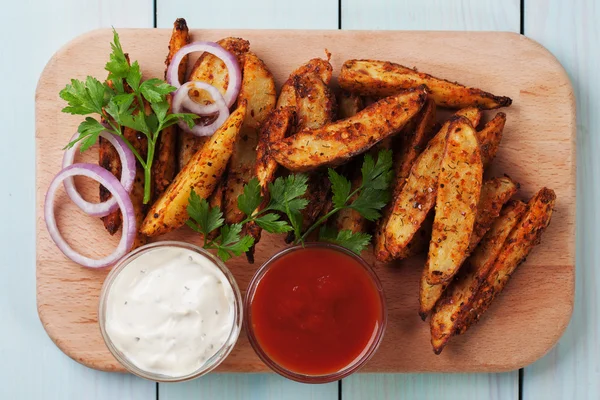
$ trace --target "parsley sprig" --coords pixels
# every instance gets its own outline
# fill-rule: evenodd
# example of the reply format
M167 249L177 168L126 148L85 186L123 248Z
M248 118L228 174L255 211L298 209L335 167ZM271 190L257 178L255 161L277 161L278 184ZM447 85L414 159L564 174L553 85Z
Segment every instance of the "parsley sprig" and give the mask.
M229 225L224 223L223 212L217 207L210 208L208 202L192 191L189 198L188 211L190 218L187 225L204 236L204 248L216 249L219 257L226 261L234 255L238 256L249 250L254 243L254 239L247 235L241 236L243 225L252 221L269 233L282 233L294 231L296 244L303 243L314 230L321 226L319 233L319 240L335 243L359 254L367 247L371 240L371 235L359 232L355 233L349 230L336 231L332 228L324 225L328 218L343 209L350 208L360 213L364 218L373 221L381 216L380 211L390 199L388 190L392 177L392 152L387 150L379 152L376 162L371 155L366 155L361 170L363 183L357 188L351 191L351 182L333 169L329 169L329 178L332 184L333 209L313 224L306 232L302 233L302 211L309 202L302 197L307 191L307 176L302 174L294 174L278 178L269 186L269 201L265 207L259 208L265 200L261 193L259 182L255 177L244 188L243 194L238 197L238 208L247 216L241 223ZM219 229L218 235L212 239L210 233ZM280 218L283 213L288 220Z
M106 83L89 76L83 81L72 79L60 93L60 97L69 104L61 111L74 115L97 115L106 121L105 125L93 117L89 116L78 126L79 137L65 147L69 148L81 140L81 152L85 151L97 142L100 132L108 131L122 138L144 168L145 178L144 203L150 202L151 192L151 172L157 140L161 131L183 119L191 128L194 124L195 114L170 114L167 96L173 92L176 88L159 79L154 78L143 81L140 67L137 60L130 64L122 48L117 32L113 28L114 40L111 44L112 51L105 68L109 73ZM147 155L145 160L136 149L122 134L122 127L127 127L144 134L148 139ZM144 103L150 104L151 111L147 116Z
M227 261L233 255L238 256L249 250L254 243L254 238L248 235L241 236L243 226L252 221L266 231L272 233L284 233L293 230L299 232L301 225L300 211L308 204L307 200L300 198L307 190L307 179L305 175L300 174L277 178L269 187L270 200L264 208L258 209L265 199L261 194L260 185L258 179L254 177L244 188L244 192L237 198L238 207L247 217L239 223L228 225L224 223L223 212L217 207L210 208L208 201L200 197L192 190L190 194L187 210L190 218L186 223L189 227L203 235L204 239L204 248L217 250L217 254L223 261ZM280 213L285 213L292 222L292 226L282 219ZM218 236L210 240L210 233L219 229Z

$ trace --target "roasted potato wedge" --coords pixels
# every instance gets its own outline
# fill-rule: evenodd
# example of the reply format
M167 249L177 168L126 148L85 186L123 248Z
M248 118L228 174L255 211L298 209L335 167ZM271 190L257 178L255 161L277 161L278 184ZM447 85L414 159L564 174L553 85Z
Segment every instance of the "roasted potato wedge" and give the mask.
M430 75L390 62L371 60L348 60L343 64L338 81L342 89L365 96L387 96L394 95L403 90L414 88L425 85L430 95L438 106L457 109L469 107L477 107L481 109L493 109L510 106L513 101L507 97L497 96L479 89L467 87L463 85L434 77Z
M153 198L158 198L166 189L173 179L177 171L177 145L178 127L174 125L163 130L160 134L157 141L155 155L152 168L152 182ZM181 48L190 42L190 38L188 28L185 19L179 17L174 23L173 29L169 45L169 51L165 63L166 67L165 71L165 75L173 57ZM183 82L187 70L188 60L188 56L185 56L179 66L178 71L179 82Z
M482 184L483 168L476 131L465 117L456 117L449 127L446 142L446 148L441 162L435 210L435 217L426 268L428 270L426 279L429 284L439 284L447 282L453 277L467 257L467 251L473 231Z
M416 118L414 125L410 124L403 130L401 140L399 151L395 152L394 157L394 182L392 188L392 198L396 198L401 191L413 165L418 157L425 148L435 132L433 129L436 123L436 108L435 103L430 99L428 99ZM383 211L383 215L377 223L374 238L374 253L377 259L384 262L391 261L391 257L385 246L385 227L391 215L391 207L389 206ZM430 236L425 240L421 240L426 237L428 232L420 232L406 247L407 250L397 258L404 258L426 249L429 243Z
M218 58L208 53L204 53L198 59L193 67L188 80L191 81L201 81L206 82L214 86L223 94L226 92L229 81L227 70L225 64ZM208 141L208 137L198 137L189 133L182 132L180 136L179 145L179 171L183 168L195 153ZM226 50L236 55L239 63L243 66L243 55L249 51L249 42L243 39L229 37L220 40L216 42ZM206 100L204 97L205 93L201 90L195 97L198 101Z
M506 121L506 114L501 112L500 112L481 129L478 133L478 139L480 143L480 147L481 155L484 167L485 168L491 164L498 150L499 145L501 141Z
M119 179L121 178L122 166L119 155L111 143L100 136L99 139L99 159L98 164L102 167L106 169ZM106 230L112 235L116 233L120 227L122 222L122 216L118 209L117 212L114 212L104 217L101 217ZM111 197L111 193L103 186L99 184L99 196L100 202L105 202Z
M477 209L473 231L467 252L469 254L473 251L485 234L491 227L494 222L499 215L503 205L517 192L519 185L513 181L507 176L488 180L483 183Z
M171 61L177 52L184 46L190 43L190 38L189 31L186 20L183 18L177 18L174 23L172 33L168 47L169 51L165 61L166 68L167 70L171 62ZM178 77L180 82L184 81L187 69L189 56L186 55L182 60L178 68ZM166 70L165 71L165 80L166 78Z
M480 198L477 206L477 210L474 227L467 254L470 254L477 245L483 236L490 228L498 216L503 206L517 190L518 184L514 183L510 178L506 177L495 178L485 181L482 186ZM420 308L419 313L422 319L424 320L442 294L446 286L445 284L437 285L428 284L423 274L421 281L420 290ZM407 248L414 242L417 235L415 236Z
M451 282L443 296L437 303L430 322L431 336L431 342L435 353L440 354L450 338L454 335L461 320L461 315L466 313L471 309L476 294L482 282L486 279L488 272L504 245L507 237L512 230L516 226L527 207L525 203L518 201L513 201L506 205L502 210L500 217L495 220L492 226L472 255L468 259L455 279Z
M447 121L431 141L421 155L417 158L405 183L400 192L392 201L390 217L385 227L385 247L389 253L388 260L397 258L412 239L435 203L440 165L446 144L446 137L451 121ZM456 116L463 116L470 120L474 126L478 124L481 114L480 110L473 108L457 111Z
M426 98L426 93L423 87L383 99L350 118L329 124L319 129L309 129L301 131L290 137L270 144L270 152L274 159L281 165L294 172L306 171L325 166L333 166L341 164L347 161L352 157L367 150L377 143L401 130L404 126L422 107Z
M276 92L273 77L261 59L251 52L247 52L244 56L242 85L238 99L247 101L247 112L229 164L224 195L224 212L226 224L240 223L245 217L238 207L237 199L243 192L243 188L255 175L256 149L258 142L258 130L274 107L276 102Z
M154 203L142 225L141 232L151 237L163 234L183 226L188 218L187 208L190 191L194 190L201 198L208 198L218 184L230 158L246 113L246 101L240 101L238 107L200 150L196 152L188 164L180 171L171 184L159 199Z
M473 303L464 317L458 322L457 333L462 334L471 326L478 321L488 308L495 297L502 292L517 267L523 262L534 247L540 243L541 236L549 224L553 212L556 196L553 190L544 187L527 203L527 210L505 240L505 244L493 264L485 280L480 287Z
M259 132L258 141L256 152L255 175L259 182L261 189L261 194L265 199L265 203L269 201L268 183L273 182L278 166L277 162L270 156L269 149L269 143L283 139L288 135L295 123L296 112L293 106L275 108L268 116ZM244 232L254 238L254 245L246 254L249 263L254 263L254 250L256 245L260 240L262 229L256 224L251 222L244 226ZM267 204L262 204L259 209L265 206Z

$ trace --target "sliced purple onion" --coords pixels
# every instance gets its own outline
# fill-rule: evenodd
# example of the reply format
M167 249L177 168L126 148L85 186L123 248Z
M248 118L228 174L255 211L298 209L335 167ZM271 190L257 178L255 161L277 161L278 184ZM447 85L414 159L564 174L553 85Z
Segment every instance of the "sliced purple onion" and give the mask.
M51 182L45 198L44 211L45 222L50 236L60 250L71 260L85 267L92 268L102 268L112 265L125 255L133 245L137 230L134 209L128 193L114 175L107 170L97 165L86 163L76 163L61 170ZM122 212L123 217L122 234L119 244L113 253L102 259L92 259L81 254L72 249L59 232L54 212L54 206L57 189L64 180L74 176L86 176L102 184L113 196Z
M200 116L209 116L217 113L224 108L228 108L222 95L217 88L205 82L197 81L192 81L184 84L173 94L172 105L173 113L180 113L183 109ZM189 91L193 89L203 90L209 93L214 102L206 105L195 102L189 95Z
M127 192L130 192L135 179L136 169L136 159L133 153L121 138L109 132L105 131L99 134L111 143L116 150L121 160L122 170L120 183ZM73 178L69 177L64 180L64 186L67 193L71 200L85 213L91 216L100 217L106 216L119 208L115 196L104 202L98 203L92 203L84 200L75 187ZM72 147L64 152L62 167L65 168L73 164L76 152L81 144L81 140ZM70 141L74 140L80 135L77 132Z
M181 87L181 82L179 82L178 72L179 66L185 56L193 52L206 52L215 56L223 61L228 71L228 85L225 93L223 97L228 108L234 104L240 91L242 80L242 73L236 57L218 44L213 42L209 42L198 41L189 44L181 48L174 56L167 70L166 79L169 84L177 88Z
M206 125L197 124L191 129L182 119L178 123L179 127L185 131L193 134L197 136L210 136L226 121L230 114L229 109L219 91L214 87L204 82L195 81L186 83L178 89L173 97L172 105L173 113L191 112L195 114L198 108L188 108L189 102L200 108L205 112L207 108L212 111L207 114L198 114L204 116L218 113L216 119L212 122ZM196 88L207 91L213 98L214 103L204 106L191 100L188 93L191 88Z

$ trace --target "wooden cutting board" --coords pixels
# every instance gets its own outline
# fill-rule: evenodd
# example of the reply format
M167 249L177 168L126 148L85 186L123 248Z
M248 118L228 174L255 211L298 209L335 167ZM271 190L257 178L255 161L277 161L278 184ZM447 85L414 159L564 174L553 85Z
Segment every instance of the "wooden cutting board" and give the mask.
M555 344L568 324L573 309L575 268L575 101L572 87L566 73L554 57L540 45L518 34L489 32L413 32L234 30L194 30L192 39L214 41L226 36L244 37L272 71L279 87L293 69L310 58L325 56L325 49L331 52L335 76L346 59L365 58L388 60L513 99L513 106L503 110L508 115L504 138L498 155L487 176L507 174L522 184L517 197L526 200L543 185L555 189L558 198L555 213L542 242L518 270L504 292L495 302L480 323L463 336L453 338L440 357L433 354L429 341L429 324L421 321L418 315L418 281L424 260L417 258L388 265L373 265L384 285L389 309L389 322L383 343L374 357L361 372L422 372L429 371L496 372L516 369L536 361ZM48 334L60 349L73 359L92 368L109 371L123 371L102 342L97 321L98 294L108 271L84 269L64 257L48 236L43 217L44 196L50 181L61 168L62 149L74 133L81 118L60 113L64 104L57 95L70 78L84 79L87 74L103 80L107 73L102 69L110 52L111 30L96 30L75 39L55 54L42 73L36 93L37 213L37 301L40 318ZM99 257L112 251L119 239L106 234L99 220L82 215L61 192L57 204L58 223L68 241L88 255ZM125 51L142 66L145 77L162 77L170 31L161 29L120 29L119 33ZM265 236L258 246L255 265L249 265L242 256L227 263L243 291L258 266L271 255L285 246L281 237ZM223 372L260 372L268 370L255 354L243 333L234 350L217 371ZM185 228L161 238L198 242L197 235ZM96 195L98 186L82 181L82 191ZM93 150L82 156L82 160L95 161L98 152ZM373 263L371 252L364 252L364 258ZM488 119L494 112L486 112Z

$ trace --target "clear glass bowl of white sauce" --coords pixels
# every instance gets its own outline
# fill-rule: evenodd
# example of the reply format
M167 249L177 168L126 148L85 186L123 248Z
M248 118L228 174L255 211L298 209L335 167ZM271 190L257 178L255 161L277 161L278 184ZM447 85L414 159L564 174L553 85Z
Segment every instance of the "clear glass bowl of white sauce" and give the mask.
M129 372L146 379L159 382L179 382L196 378L213 370L226 358L233 348L241 332L243 305L240 291L233 276L222 261L207 251L197 246L182 242L164 241L149 244L136 249L118 262L106 278L101 292L98 315L101 333L108 348L113 355Z

